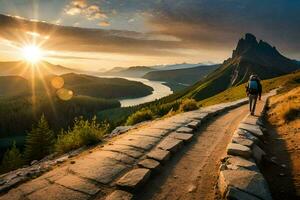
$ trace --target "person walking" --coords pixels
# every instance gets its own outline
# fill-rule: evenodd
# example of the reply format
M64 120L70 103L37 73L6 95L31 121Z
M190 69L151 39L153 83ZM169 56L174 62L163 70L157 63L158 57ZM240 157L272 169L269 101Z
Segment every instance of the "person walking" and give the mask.
M257 99L261 100L262 86L260 82L260 80L258 76L254 74L250 76L248 84L246 86L246 91L247 95L249 98L249 106L251 115L254 115L256 106Z

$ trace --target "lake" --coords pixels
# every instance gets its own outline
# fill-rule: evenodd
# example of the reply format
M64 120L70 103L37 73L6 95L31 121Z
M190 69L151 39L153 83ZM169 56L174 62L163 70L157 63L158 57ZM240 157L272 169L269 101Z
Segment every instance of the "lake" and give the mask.
M169 95L173 93L173 91L167 86L163 84L165 82L146 80L148 79L138 78L125 77L115 76L101 76L99 77L108 78L121 78L133 81L141 82L142 83L153 88L153 93L144 97L135 98L129 99L119 99L120 103L121 103L121 107L127 107L134 106L145 103L153 101L164 97Z

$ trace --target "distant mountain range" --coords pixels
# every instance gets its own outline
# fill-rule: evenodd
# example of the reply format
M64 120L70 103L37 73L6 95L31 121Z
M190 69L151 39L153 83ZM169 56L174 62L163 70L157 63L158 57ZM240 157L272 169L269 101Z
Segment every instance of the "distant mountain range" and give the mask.
M135 67L124 68L120 67L116 67L110 70L103 73L100 73L101 76L115 76L128 77L132 77L139 78L143 76L147 73L153 71L157 70L155 69L150 67L142 66L133 66Z
M200 80L201 80L218 68L221 65L202 65L204 66L199 66L190 68L186 68L170 70L161 70L153 71L149 72L142 77L150 80L166 82L166 86L167 84L173 91L177 91L187 87L194 84Z
M26 78L32 76L32 66L26 62L20 61L13 61L11 62L0 62L0 76L20 76ZM54 65L50 63L45 61L40 61L42 62L37 63L35 67L35 71L41 75L45 76L48 75L59 75L67 73L76 72L76 70L71 69L64 67L60 65Z
M205 63L199 63L195 64L185 63L178 64L164 65L144 66L135 66L126 68L124 67L116 67L105 72L100 72L99 75L106 76L112 76L131 77L140 78L146 75L147 73L157 71L164 71L171 70L184 69L191 68L199 66L208 65L213 65L213 63L212 62L209 62Z
M259 42L254 35L247 33L244 38L240 39L235 50L233 52L232 57L224 61L224 62L218 69L202 80L187 90L184 95L190 97L200 100L207 98L227 89L228 88L241 84L247 81L251 74L257 74L262 79L267 79L287 74L299 69L300 69L300 65L299 62L290 59L280 54L277 49L266 42L260 40Z

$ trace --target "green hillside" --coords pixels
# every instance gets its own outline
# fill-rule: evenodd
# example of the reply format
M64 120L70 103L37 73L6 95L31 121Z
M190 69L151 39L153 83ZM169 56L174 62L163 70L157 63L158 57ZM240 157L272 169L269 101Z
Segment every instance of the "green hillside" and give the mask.
M1 77L0 75L0 97L3 96L13 96L24 95L29 94L30 88L30 87L27 80L24 78L17 76L5 76Z
M245 88L245 84L241 84L241 85L230 88L216 95L198 102L200 106L208 106L221 103L229 102L243 98L247 97L246 96ZM300 86L300 71L298 71L293 73L286 75L270 79L264 80L261 82L263 87L263 93L266 93L276 88L281 87L282 87L286 89L295 87Z
M150 80L167 82L165 83L169 86L170 86L173 91L177 91L176 90L178 87L183 88L185 88L196 83L198 81L202 79L209 74L218 68L221 65L203 65L205 66L201 66L190 68L181 69L169 70L162 70L150 72L148 72L143 78L149 79Z
M61 100L57 94L56 89L52 87L51 82L54 76L47 76L44 80L38 79L34 80L35 84L35 89L33 94L31 84L24 78L17 76L0 76L0 138L4 138L9 136L24 135L39 118L44 113L53 129L58 130L62 128L66 128L73 122L74 118L80 116L91 117L100 111L116 108L120 108L120 103L116 98L126 98L139 97L151 94L152 88L141 83L118 78L100 78L86 75L82 75L70 73L61 76L65 83L63 87L73 92L73 96L70 100L66 101Z
M231 58L227 59L218 69L205 78L186 90L168 97L164 101L171 101L180 98L193 98L199 101L213 96L229 88L237 86L246 82L253 73L258 75L262 79L268 79L288 74L296 70L300 69L299 63L293 60L286 58L277 51L276 48L263 41L257 42L256 38L251 34L246 34L245 38L240 40Z
M115 78L102 78L96 77L80 74L76 74L70 73L72 74L66 74L61 76L65 82L65 87L75 92L75 94L94 97L104 98L109 99L130 98L134 98L146 96L152 93L153 90L154 89L140 82L125 80L127 79Z
M245 38L240 40L236 48L233 52L232 57L228 59L216 70L192 86L157 101L138 106L133 108L131 113L126 110L126 115L134 115L134 112L150 109L155 117L159 117L164 115L171 111L173 112L178 110L180 103L187 98L195 99L198 103L199 106L205 106L220 103L232 101L246 96L245 91L245 83L249 78L251 74L257 74L262 80L264 91L265 92L285 84L299 84L299 71L295 71L300 68L299 63L283 56L273 47L267 43L262 41L257 42L256 37L250 34L246 34ZM113 120L113 115L109 117Z
M70 73L59 76L64 79L64 88L66 88L73 91L74 95L88 96L92 97L110 99L129 98L142 97L151 94L153 90L152 88L139 82L118 78L103 78L95 77L87 75ZM0 76L0 96L13 96L28 95L32 93L31 83L26 79L19 76ZM53 75L49 75L42 78L37 77L34 81L35 85L35 92L40 93L47 93L45 92L53 91L53 87L51 85L51 81L54 77Z

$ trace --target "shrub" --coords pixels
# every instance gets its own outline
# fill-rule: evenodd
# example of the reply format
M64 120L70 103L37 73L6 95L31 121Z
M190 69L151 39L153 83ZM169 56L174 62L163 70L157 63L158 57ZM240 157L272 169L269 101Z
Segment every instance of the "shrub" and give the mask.
M154 117L154 115L152 111L148 109L143 109L141 110L136 112L129 116L127 120L126 125L132 125L145 121L152 120Z
M198 109L198 107L197 102L193 99L185 99L181 102L180 106L179 111L184 112L190 111Z
M52 151L55 137L54 138L54 134L52 130L50 130L48 123L44 116L43 114L40 119L36 126L34 126L30 132L28 134L26 138L25 151L25 157L28 161L41 159Z
M285 121L289 122L300 118L300 107L296 107L296 106L294 107L290 107L285 110L283 114L283 116L285 120Z
M15 140L10 150L9 148L4 155L1 166L1 172L3 172L3 173L17 169L23 165L24 164L24 160L19 150L16 146Z
M179 101L174 101L174 102L162 104L155 107L154 111L155 115L160 116L160 117L176 111L179 109L180 103Z
M90 145L95 144L101 141L103 137L107 132L108 128L109 130L109 125L106 123L98 124L95 116L91 121L87 120L84 120L81 116L80 118L76 118L74 124L73 128L69 129L68 131L64 131L59 135L57 140L55 144L55 151L59 153L64 153L69 151L75 149L79 148L85 145Z

